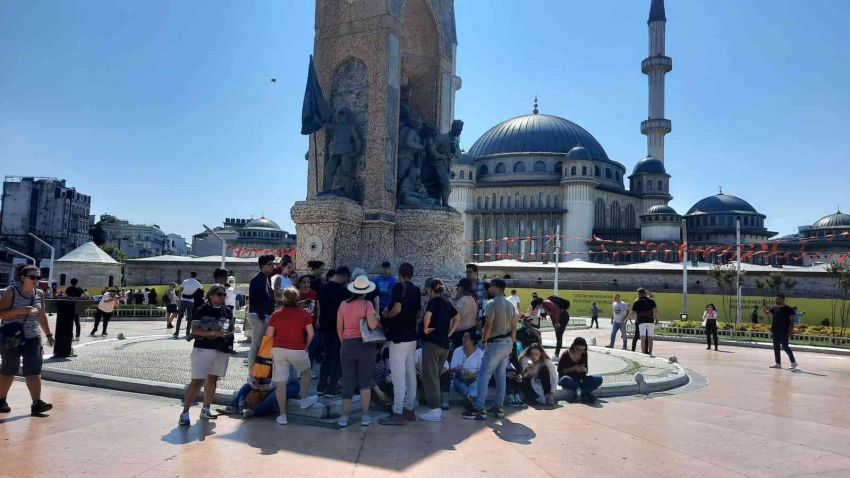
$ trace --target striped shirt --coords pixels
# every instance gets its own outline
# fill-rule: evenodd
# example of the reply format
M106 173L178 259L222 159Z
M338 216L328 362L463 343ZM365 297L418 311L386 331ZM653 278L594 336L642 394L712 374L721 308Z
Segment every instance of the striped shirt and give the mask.
M6 320L2 322L7 323L16 322L23 324L25 337L28 339L40 337L40 327L38 318L42 307L43 292L34 288L30 298L24 297L20 290L19 285L14 285L9 288L13 293L13 301L11 309L19 309L32 306L38 310L25 316L19 316L11 320Z

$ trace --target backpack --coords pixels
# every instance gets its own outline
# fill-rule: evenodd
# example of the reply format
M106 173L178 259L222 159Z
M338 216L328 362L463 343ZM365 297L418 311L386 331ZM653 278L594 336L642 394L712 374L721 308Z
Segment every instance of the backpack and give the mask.
M555 295L550 295L547 299L556 304L561 310L565 311L569 309L570 305L570 301Z

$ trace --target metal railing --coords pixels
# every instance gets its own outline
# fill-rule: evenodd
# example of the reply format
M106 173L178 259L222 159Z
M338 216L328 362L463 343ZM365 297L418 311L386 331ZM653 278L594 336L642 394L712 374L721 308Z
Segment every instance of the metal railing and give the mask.
M807 342L825 346L832 346L837 347L850 346L850 338L833 336L812 335L795 333L790 340L792 342ZM741 330L717 329L718 337L725 337L732 340L749 341L756 339L765 339L755 341L770 341L773 335L769 332ZM672 327L660 326L656 328L656 332L662 332L687 337L705 337L705 328L679 327ZM633 323L627 324L627 335L634 335L636 327Z

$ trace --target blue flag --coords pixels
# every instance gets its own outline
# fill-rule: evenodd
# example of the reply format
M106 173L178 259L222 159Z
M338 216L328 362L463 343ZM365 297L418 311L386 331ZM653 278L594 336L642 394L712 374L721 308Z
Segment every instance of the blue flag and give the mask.
M314 67L312 54L311 54L308 70L308 74L302 109L302 122L301 135L309 135L317 131L322 128L324 123L332 119L330 110L324 98L321 86Z

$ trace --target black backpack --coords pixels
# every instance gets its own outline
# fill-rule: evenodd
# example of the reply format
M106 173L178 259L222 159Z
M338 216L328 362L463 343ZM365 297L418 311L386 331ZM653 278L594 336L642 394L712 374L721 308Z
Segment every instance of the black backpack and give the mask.
M552 295L546 298L556 304L561 310L565 311L570 308L570 301L555 295Z

